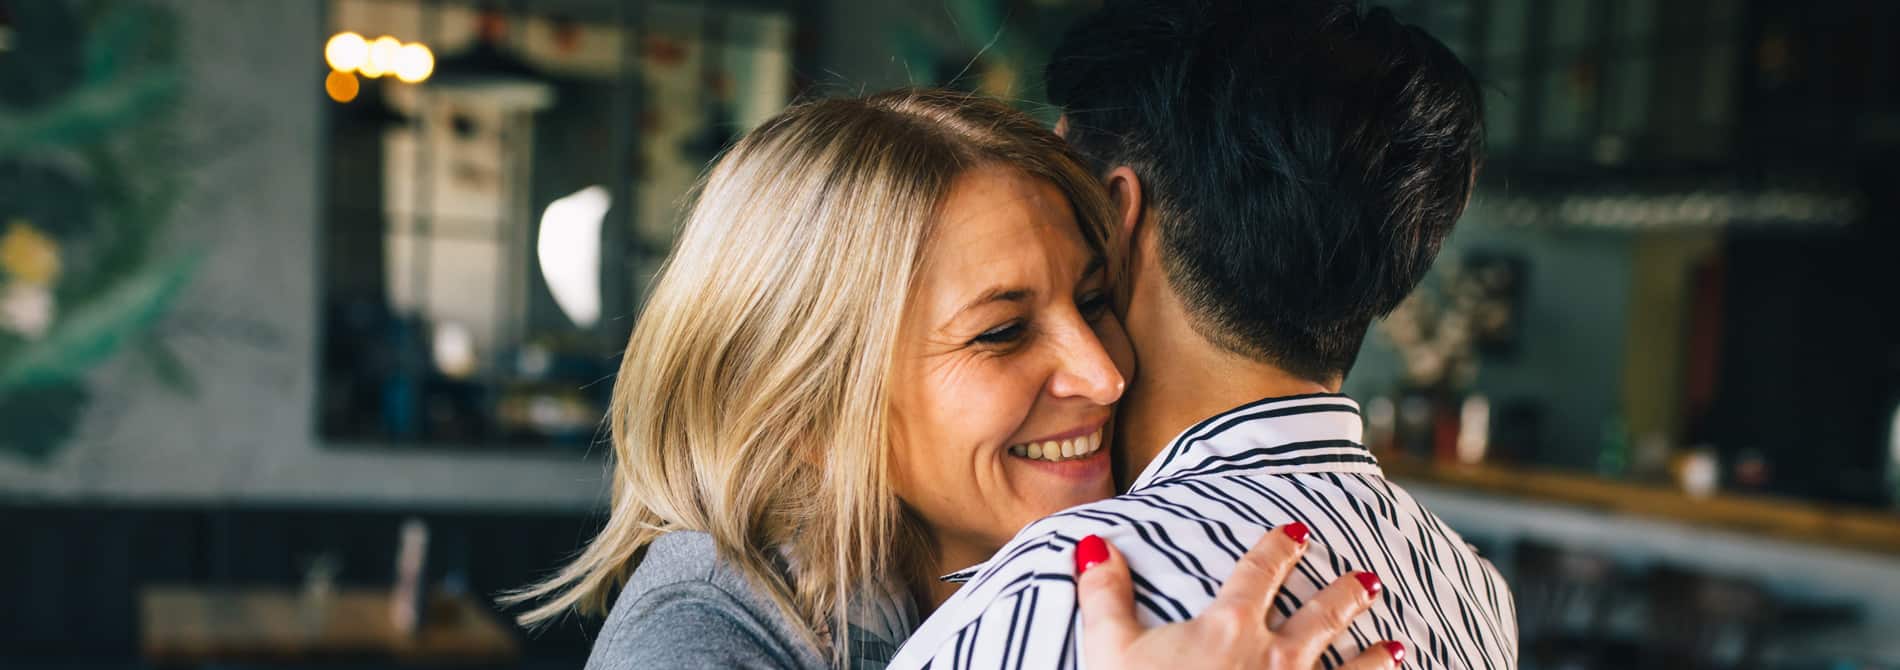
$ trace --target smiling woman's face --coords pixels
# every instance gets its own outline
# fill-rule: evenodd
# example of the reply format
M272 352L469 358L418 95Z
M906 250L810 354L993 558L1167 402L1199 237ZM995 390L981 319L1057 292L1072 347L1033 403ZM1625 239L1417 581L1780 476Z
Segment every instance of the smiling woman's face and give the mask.
M891 388L894 420L893 472L897 494L921 516L938 545L942 565L957 569L983 560L1027 524L1049 514L1113 494L1106 429L1132 367L1132 352L1113 313L1103 258L1085 242L1065 195L1053 184L1006 168L985 166L959 176L940 211L941 223L923 258L904 319Z

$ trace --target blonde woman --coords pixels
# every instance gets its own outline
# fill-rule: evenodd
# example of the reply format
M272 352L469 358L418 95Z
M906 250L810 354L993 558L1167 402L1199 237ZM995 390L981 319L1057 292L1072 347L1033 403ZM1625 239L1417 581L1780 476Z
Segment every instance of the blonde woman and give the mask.
M1105 430L1134 362L1109 303L1115 260L1104 256L1112 209L1098 182L1049 131L1005 105L952 93L903 90L862 99L821 101L794 107L754 130L714 165L624 352L610 416L615 458L611 520L581 555L551 578L516 595L513 602L535 602L521 620L538 624L570 610L596 615L614 604L588 667L880 667L925 614L954 589L936 577L985 561L1020 529L1042 516L1113 493ZM1305 668L1363 605L1347 595L1314 604L1308 634L1267 635L1264 610L1303 539L1277 532L1262 542L1256 578L1230 583L1261 635L1223 635L1244 629L1201 620L1142 633L1133 622L1125 566L1111 554L1082 585L1099 593L1086 649L1100 666L1162 657L1178 667L1184 644L1209 663Z

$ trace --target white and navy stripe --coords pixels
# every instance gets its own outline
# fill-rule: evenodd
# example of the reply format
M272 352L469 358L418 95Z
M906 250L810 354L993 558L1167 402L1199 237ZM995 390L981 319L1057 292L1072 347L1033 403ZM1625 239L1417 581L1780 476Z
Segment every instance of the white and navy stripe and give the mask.
M1072 571L1072 547L1090 533L1111 541L1133 567L1136 609L1149 626L1184 620L1210 603L1240 556L1271 528L1297 520L1309 525L1312 544L1275 602L1275 619L1285 618L1323 587L1350 571L1376 572L1387 587L1379 603L1358 619L1321 659L1326 668L1336 667L1379 640L1399 640L1412 650L1406 664L1410 668L1509 670L1517 667L1517 634L1512 596L1495 569L1440 520L1383 477L1373 456L1360 444L1362 424L1357 405L1343 395L1325 394L1261 400L1208 419L1182 433L1148 466L1127 494L1070 509L1030 525L987 563L946 577L966 584L916 631L889 666L894 670L922 668L1078 668L1079 628Z

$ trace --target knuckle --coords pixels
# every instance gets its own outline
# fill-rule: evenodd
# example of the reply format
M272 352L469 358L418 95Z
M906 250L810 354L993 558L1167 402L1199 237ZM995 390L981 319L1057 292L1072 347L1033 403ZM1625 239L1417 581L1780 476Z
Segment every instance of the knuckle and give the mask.
M1353 618L1353 608L1350 603L1334 602L1315 603L1323 620L1328 623L1331 629L1338 629L1343 628L1350 623Z
M1269 551L1262 551L1256 550L1248 552L1242 556L1240 563L1247 569L1267 574L1276 572L1281 564L1285 562L1286 558L1285 553L1277 550Z
M1202 614L1200 619L1203 632L1220 644L1229 645L1243 638L1247 630L1246 615L1235 608L1221 606L1207 609Z
M1085 609L1103 609L1115 605L1118 601L1132 598L1132 594L1125 588L1118 588L1114 580L1106 575L1098 577L1091 575L1082 578L1078 583L1078 604Z

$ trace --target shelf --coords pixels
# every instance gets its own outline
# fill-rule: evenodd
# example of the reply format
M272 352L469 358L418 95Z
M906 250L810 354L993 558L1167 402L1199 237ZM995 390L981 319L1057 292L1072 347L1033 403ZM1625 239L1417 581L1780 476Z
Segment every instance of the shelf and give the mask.
M1380 466L1393 480L1422 482L1510 497L1557 502L1607 512L1678 522L1740 533L1766 536L1798 542L1900 555L1900 514L1783 498L1720 493L1706 498L1694 498L1674 488L1661 485L1612 480L1584 474L1500 465L1458 465L1425 463L1384 454Z

